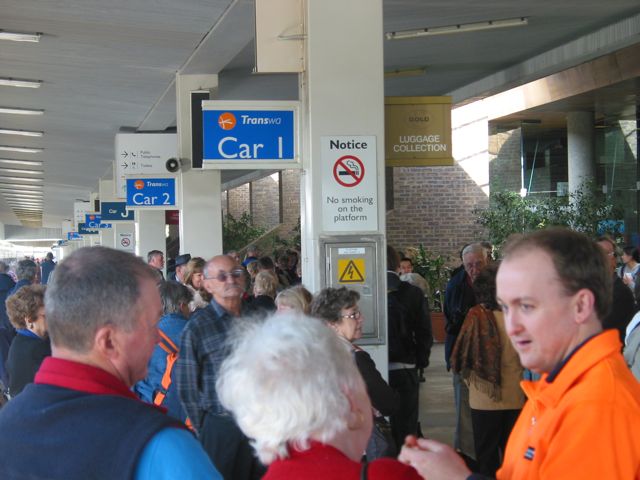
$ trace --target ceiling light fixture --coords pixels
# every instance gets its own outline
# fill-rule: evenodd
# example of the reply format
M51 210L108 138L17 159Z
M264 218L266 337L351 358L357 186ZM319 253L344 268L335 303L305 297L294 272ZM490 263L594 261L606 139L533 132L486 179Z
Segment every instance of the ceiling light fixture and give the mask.
M43 170L18 169L16 169L18 168L0 168L0 173L12 173L37 175L41 175L44 173Z
M419 76L425 75L427 71L426 67L412 67L408 68L388 70L383 73L385 78L410 77Z
M0 179L0 191L12 188L13 187L33 189L42 189L42 185L30 185L16 184L12 182L6 182Z
M0 150L5 151L10 151L26 153L38 153L43 151L43 149L41 148L16 146L12 146L0 145Z
M32 80L22 79L8 78L0 78L0 86L9 86L27 88L39 88L42 84L42 80Z
M39 131L20 130L10 129L6 129L0 128L0 134L12 135L16 135L36 137L42 137L44 133L45 132Z
M4 194L6 198L15 198L13 197L24 199L42 199L43 197L43 193L22 193L12 192L10 193L6 192Z
M21 42L31 42L35 43L39 42L42 35L42 33L33 33L11 32L0 29L0 40L5 40Z
M43 178L36 178L22 177L10 176L0 175L0 180L8 180L21 182L31 182L38 183L43 182Z
M18 190L23 191L42 191L43 185L29 185L19 184L8 182L0 182L0 191L5 192L5 191L10 192Z
M524 26L528 24L528 17L519 17L517 18L503 19L452 25L447 26L431 27L399 31L386 32L384 37L388 40L396 40L416 38L418 37L467 32L471 32L494 29L511 27Z
M45 111L41 109L29 109L9 107L0 107L0 113L10 114L27 115L42 115Z
M25 201L17 200L13 200L11 201L7 201L8 206L9 205L16 206L32 206L34 207L43 205L42 201L36 201L38 200L33 201L29 201L29 200Z
M32 166L42 166L43 162L42 161L28 160L22 160L10 159L0 158L0 163L5 164L21 165Z

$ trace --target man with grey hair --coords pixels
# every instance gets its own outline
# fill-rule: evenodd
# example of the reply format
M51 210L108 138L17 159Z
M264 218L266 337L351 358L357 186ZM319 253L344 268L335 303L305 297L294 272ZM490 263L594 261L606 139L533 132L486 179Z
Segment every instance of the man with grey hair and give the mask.
M240 480L261 478L264 468L256 461L248 441L227 411L221 406L215 384L220 366L227 356L230 330L240 314L247 272L229 255L218 255L205 263L203 287L213 296L211 302L204 308L195 310L181 336L180 356L176 364L176 383L181 401L205 449L224 478Z
M461 255L463 268L453 275L446 288L445 295L444 312L446 320L445 357L447 369L450 369L450 356L465 318L470 308L478 304L472 287L473 282L488 263L487 248L481 243L471 243L463 248ZM456 427L454 439L454 446L469 458L475 458L475 448L473 438L473 433L467 386L461 381L460 376L453 373L454 394L456 406Z
M150 266L154 268L157 273L160 280L164 280L164 276L163 271L165 264L165 260L164 253L159 250L150 250L147 255L147 262Z
M154 407L139 401L130 389L139 380L145 377L149 359L158 339L157 325L162 309L156 283L156 275L142 260L127 253L103 247L77 249L58 265L45 294L45 313L52 345L52 356L45 359L31 384L0 410L0 469L3 479L44 478L54 480L130 478L134 479L183 477L189 471L189 478L221 478L197 442L184 426Z

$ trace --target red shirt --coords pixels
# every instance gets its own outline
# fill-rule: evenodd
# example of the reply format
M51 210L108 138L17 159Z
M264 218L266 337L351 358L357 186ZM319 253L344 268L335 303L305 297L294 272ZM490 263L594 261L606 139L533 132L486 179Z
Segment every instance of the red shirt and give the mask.
M321 480L331 479L336 480L360 480L362 465L350 459L334 447L316 442L311 442L310 449L302 451L290 449L288 458L276 460L270 466L263 480L286 480L290 479ZM389 458L382 458L369 463L367 478L371 480L420 480L421 478L413 468Z

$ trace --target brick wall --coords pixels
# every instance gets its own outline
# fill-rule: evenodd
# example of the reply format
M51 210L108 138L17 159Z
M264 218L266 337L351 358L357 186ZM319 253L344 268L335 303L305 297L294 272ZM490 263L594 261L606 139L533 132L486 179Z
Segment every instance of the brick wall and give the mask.
M520 169L521 161L520 157L521 153L521 128L493 133L489 138L489 168L490 188L491 192L508 191L512 191L519 192L521 187L521 176Z
M394 209L387 213L387 241L399 250L423 244L430 251L456 258L462 245L482 238L483 232L475 222L475 217L471 211L476 207L484 207L488 205L487 196L462 167L457 165L450 167L412 167L394 168Z
M269 229L273 228L280 224L279 189L279 179L277 174L272 176L268 176L252 183L251 190L251 201L252 209L251 211L254 225Z
M284 170L281 175L282 187L282 211L283 215L281 220L283 224L282 231L285 235L297 226L300 215L300 174L301 170Z
M228 213L231 214L235 219L240 218L243 212L251 213L250 200L250 184L245 184L228 191Z

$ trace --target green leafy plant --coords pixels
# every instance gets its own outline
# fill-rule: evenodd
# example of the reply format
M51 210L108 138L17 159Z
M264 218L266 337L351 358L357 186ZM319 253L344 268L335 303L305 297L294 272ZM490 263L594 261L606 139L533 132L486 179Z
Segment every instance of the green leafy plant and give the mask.
M292 229L287 232L286 237L282 237L278 235L275 235L272 242L272 246L273 250L299 249L301 244L301 220L299 216L297 223Z
M491 242L498 253L510 234L527 232L552 226L565 226L592 236L607 233L615 238L620 236L621 223L614 221L622 217L621 209L613 205L599 192L595 184L589 183L567 197L522 197L516 192L499 192L491 194L488 208L475 209L474 213L478 216L476 222L486 228Z
M451 269L447 265L450 259L446 256L427 251L421 243L417 248L410 248L404 253L412 259L413 267L414 271L424 277L428 284L429 289L428 294L431 310L436 311L442 311L442 306L444 303L444 296L446 285L450 278Z
M266 229L253 225L251 215L244 211L241 216L237 219L229 213L223 219L223 247L225 251L240 250L265 233Z

